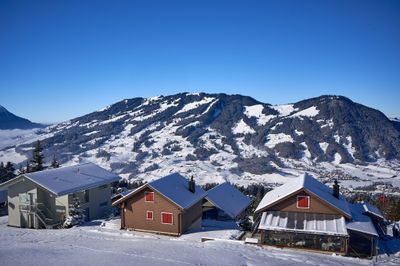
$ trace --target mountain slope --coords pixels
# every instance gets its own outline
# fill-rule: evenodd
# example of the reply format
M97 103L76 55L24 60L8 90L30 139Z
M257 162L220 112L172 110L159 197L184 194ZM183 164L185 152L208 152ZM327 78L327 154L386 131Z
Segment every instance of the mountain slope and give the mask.
M227 180L238 183L250 180L257 182L279 182L302 171L321 172L319 166L326 162L336 168L346 163L352 166L396 162L400 159L400 132L393 122L386 118L381 112L353 102L345 97L337 96L323 96L306 100L293 104L274 106L260 102L250 97L238 95L214 94L194 94L182 93L177 95L156 97L151 99L135 98L121 101L99 111L56 125L48 127L37 133L42 142L46 158L51 158L54 153L63 165L85 161L93 161L126 177L146 180L175 171L201 178L203 182L220 182ZM27 157L31 156L32 143L26 143L2 152Z
M0 129L25 129L40 128L44 127L44 125L32 122L27 119L17 116L8 111L7 109L0 105Z

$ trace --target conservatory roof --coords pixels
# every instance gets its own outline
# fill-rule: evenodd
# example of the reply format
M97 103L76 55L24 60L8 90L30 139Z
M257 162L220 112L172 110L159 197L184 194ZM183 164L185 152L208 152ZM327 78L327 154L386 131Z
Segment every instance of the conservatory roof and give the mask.
M272 211L267 211L262 214L259 229L267 230L282 231L302 233L313 234L322 234L331 235L348 236L345 219L342 215L324 214L294 212Z

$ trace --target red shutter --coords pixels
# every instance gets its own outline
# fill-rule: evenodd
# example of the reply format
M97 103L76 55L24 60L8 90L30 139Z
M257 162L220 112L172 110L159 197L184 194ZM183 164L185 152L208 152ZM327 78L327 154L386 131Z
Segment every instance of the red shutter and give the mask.
M309 208L309 197L307 196L298 196L297 201L298 199L297 206L300 208Z
M162 223L167 224L172 224L173 222L172 214L170 213L162 213Z
M147 219L149 220L153 220L153 212L151 211L147 211Z
M148 202L153 202L154 200L154 193L152 192L145 192L145 201Z

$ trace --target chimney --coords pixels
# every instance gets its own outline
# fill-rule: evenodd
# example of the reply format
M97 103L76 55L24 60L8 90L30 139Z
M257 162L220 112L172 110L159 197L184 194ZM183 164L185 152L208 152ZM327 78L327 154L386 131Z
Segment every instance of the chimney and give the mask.
M338 181L336 180L334 181L333 190L333 196L339 199L339 188Z
M189 191L193 193L195 193L195 181L193 179L193 175L189 181Z

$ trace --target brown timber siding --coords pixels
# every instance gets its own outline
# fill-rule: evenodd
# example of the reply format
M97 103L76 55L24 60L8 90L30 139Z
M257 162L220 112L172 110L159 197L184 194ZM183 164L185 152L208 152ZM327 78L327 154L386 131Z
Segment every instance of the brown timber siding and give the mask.
M121 228L140 230L156 232L179 235L186 231L196 219L202 216L201 200L186 211L183 211L182 209L159 193L148 186L133 195L124 202L124 207L123 214L121 214ZM173 224L171 225L161 223L161 212L173 213ZM145 191L154 192L154 202L145 202ZM153 220L146 220L146 211L153 211Z
M300 192L295 194L288 198L268 208L268 210L278 211L301 212L315 213L334 214L342 214L342 213L328 205L328 204L322 201L317 197L309 194L304 191L300 191ZM308 209L297 208L297 196L310 196L310 208Z

